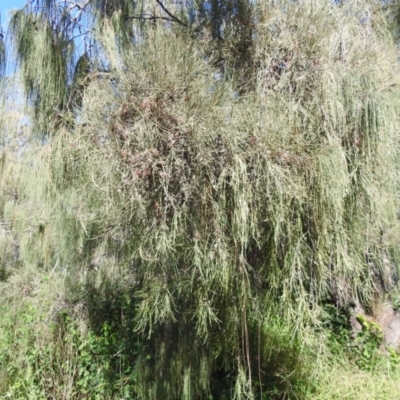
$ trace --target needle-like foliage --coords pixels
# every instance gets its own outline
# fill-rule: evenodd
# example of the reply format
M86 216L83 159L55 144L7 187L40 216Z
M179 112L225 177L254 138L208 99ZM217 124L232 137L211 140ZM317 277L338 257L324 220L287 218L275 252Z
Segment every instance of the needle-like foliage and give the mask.
M3 188L2 200L4 221L14 228L3 231L19 244L18 263L40 265L50 270L59 266L71 272L77 287L85 280L86 290L104 294L106 285L115 285L129 297L133 311L130 332L140 343L134 362L138 398L197 399L213 393L213 378L225 375L232 398L255 398L274 378L287 394L297 392L287 381L311 376L309 360L319 352L321 304L329 299L343 306L357 300L370 307L381 288L389 288L394 270L392 259L392 231L397 228L397 172L400 93L398 55L384 11L377 3L365 1L341 3L307 1L275 1L249 6L246 12L253 25L247 38L251 48L244 61L228 45L237 43L236 31L221 38L221 46L214 44L215 29L205 25L193 31L168 22L148 26L122 50L116 43L118 28L106 12L94 37L107 69L94 69L74 87L80 95L78 108L63 107L71 53L63 31L56 37L47 20L22 11L14 16L13 34L17 42L25 88L36 106L34 118L53 120L52 139L24 155L24 164L11 164L4 152L2 166ZM49 109L56 104L59 110L55 124ZM35 42L31 34L34 22L40 25ZM223 57L215 62L217 49ZM8 246L2 257L10 257Z

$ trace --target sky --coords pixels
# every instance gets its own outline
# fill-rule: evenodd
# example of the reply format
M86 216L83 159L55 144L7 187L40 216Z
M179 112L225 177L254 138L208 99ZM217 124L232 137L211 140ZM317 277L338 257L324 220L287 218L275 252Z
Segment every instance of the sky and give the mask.
M24 6L26 2L26 0L0 0L0 10L1 20L1 24L5 29L8 18L8 11L12 9L16 9L20 8Z

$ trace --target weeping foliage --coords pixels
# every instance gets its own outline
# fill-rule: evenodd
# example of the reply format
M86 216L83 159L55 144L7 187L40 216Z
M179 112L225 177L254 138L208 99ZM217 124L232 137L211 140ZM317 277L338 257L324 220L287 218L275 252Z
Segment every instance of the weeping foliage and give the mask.
M62 32L57 34L43 14L33 15L22 10L15 13L11 21L10 27L18 56L18 61L21 67L27 97L32 102L38 129L45 129L46 135L50 120L54 121L54 115L63 110L67 101L67 85L68 75L67 66L72 56L73 45Z
M80 106L78 90L91 71L92 64L98 65L101 51L96 42L94 32L101 28L102 21L106 18L111 18L118 37L118 45L123 49L133 38L132 26L125 23L135 7L133 2L124 0L118 1L94 1L60 2L44 0L28 2L23 8L12 15L9 32L10 51L21 70L23 78L27 96L33 106L35 113L33 121L42 134L49 134L54 126L58 124L60 113ZM83 59L88 66L81 68ZM0 66L4 64L0 55Z
M2 77L4 73L6 62L6 50L4 40L4 34L1 27L1 19L0 21L0 77Z
M136 381L135 398L197 399L216 394L215 386L220 376L226 383L226 397L240 399L267 396L274 380L282 396L302 396L291 382L310 379L317 373L312 367L319 353L321 304L328 299L342 305L358 300L371 307L381 287L389 288L394 270L387 261L395 242L392 233L397 228L397 170L400 93L397 51L382 11L374 2L361 1L334 7L330 2L273 2L253 6L240 2L221 7L216 3L199 9L214 16L195 34L169 22L150 26L121 51L114 40L121 37L112 12L107 9L95 39L106 60L107 71L99 69L83 84L72 85L80 96L78 108L67 110L68 67L74 50L62 32L56 37L46 18L21 11L14 16L12 28L27 92L34 101L36 118L54 122L50 113L56 103L60 110L49 141L27 150L20 165L4 150L2 157L2 209L4 224L1 257L6 266L11 258L23 266L38 266L48 271L69 271L68 289L75 288L68 301L89 299L76 288L102 296L110 295L110 285L128 297L131 308L129 332L140 345L132 363ZM232 75L214 60L215 44L209 37L233 26L243 6L254 25L226 36L219 51L229 55L230 38L252 42L249 56L241 70L225 56L223 65L238 71ZM80 59L75 71L89 69L90 60ZM123 1L113 3L122 14L129 12ZM38 36L33 43L31 31L38 24ZM105 10L109 2L94 5L96 10ZM9 293L11 283L5 283L1 293Z
M114 31L113 46L120 52L124 52L133 44L141 41L143 29L154 23L160 22L210 42L210 46L205 54L219 68L239 77L238 71L248 68L251 63L254 22L252 11L253 6L245 0L204 1L194 2L164 2L156 0L155 4L146 1L134 2L127 0L110 1L106 0L70 1L37 0L27 2L25 7L13 14L8 34L10 47L11 60L21 67L26 93L35 110L34 122L38 125L37 129L47 134L52 131L59 121L59 114L67 110L75 110L80 107L80 92L84 84L94 71L108 72L108 65L104 57L102 43L97 39L110 22ZM3 46L0 39L0 66L5 66ZM83 59L88 66L84 69L80 68Z

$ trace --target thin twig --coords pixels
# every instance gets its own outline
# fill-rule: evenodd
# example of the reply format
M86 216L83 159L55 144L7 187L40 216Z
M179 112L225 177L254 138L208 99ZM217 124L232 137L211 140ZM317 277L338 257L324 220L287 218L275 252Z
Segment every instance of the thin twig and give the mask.
M171 19L180 24L186 27L187 27L187 24L182 21L171 13L163 4L160 0L156 0L156 1L163 10Z
M132 19L151 20L158 20L156 19L163 20L172 22L176 22L175 20L167 17L157 16L152 15L140 14L141 15L129 16L125 18L127 20Z

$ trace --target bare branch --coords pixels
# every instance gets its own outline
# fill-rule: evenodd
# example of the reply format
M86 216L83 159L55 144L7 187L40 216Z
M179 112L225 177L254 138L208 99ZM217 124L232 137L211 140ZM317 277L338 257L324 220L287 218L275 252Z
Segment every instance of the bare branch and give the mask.
M185 23L181 20L172 14L163 4L160 0L156 0L156 1L163 10L173 21L178 23L183 26L187 27L187 24Z
M176 20L171 18L159 16L157 16L146 14L137 14L139 15L129 16L124 19L128 20L131 19L150 20L162 20L172 22L176 22Z

